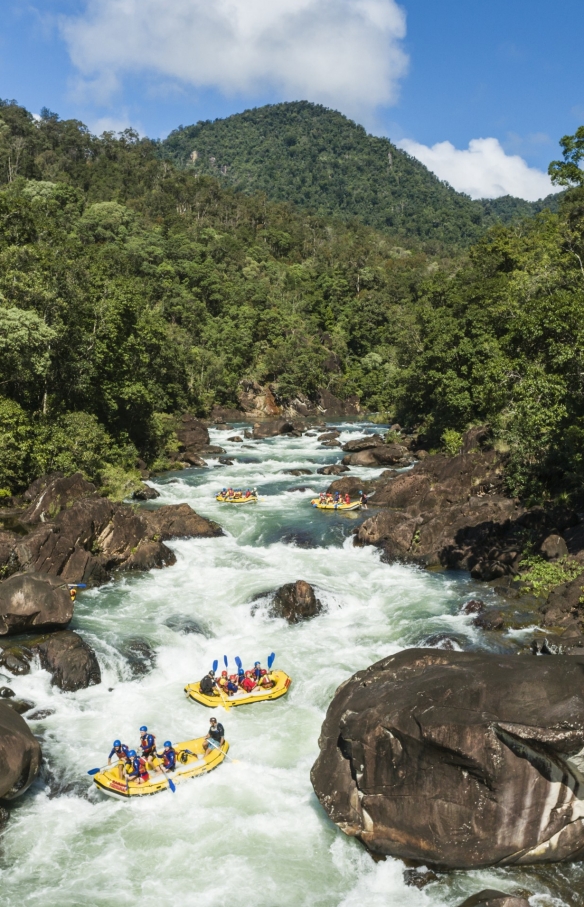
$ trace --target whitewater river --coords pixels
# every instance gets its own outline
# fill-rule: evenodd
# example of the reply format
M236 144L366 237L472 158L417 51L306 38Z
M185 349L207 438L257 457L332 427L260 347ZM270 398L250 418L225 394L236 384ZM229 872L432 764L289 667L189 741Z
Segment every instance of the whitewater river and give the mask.
M174 567L120 580L79 596L73 625L97 651L103 675L103 684L68 695L50 687L48 674L36 667L29 676L10 679L16 694L56 713L32 725L42 741L47 767L44 779L14 805L11 821L0 842L0 904L52 907L142 905L285 907L452 907L483 887L530 891L534 907L582 903L572 897L573 886L583 887L581 869L559 868L443 874L422 889L405 884L403 863L390 859L376 864L357 842L346 837L325 817L308 779L324 714L337 686L354 672L401 649L449 633L469 647L488 644L458 611L467 598L490 594L465 576L382 564L377 550L353 548L351 533L363 516L320 512L310 507L309 499L331 481L325 476L287 476L284 469L316 467L340 460L339 451L322 449L315 437L227 443L229 433L212 431L212 440L238 458L234 466L170 474L156 481L161 504L185 502L225 527L225 538L172 542L178 560ZM294 678L290 693L279 701L217 714L224 723L234 762L225 761L214 773L182 783L177 790L130 803L105 797L92 787L86 769L104 764L114 737L136 746L139 726L145 723L162 740L178 741L207 733L210 711L185 699L182 687L207 672L215 659L238 656L248 665L274 651L277 666ZM256 595L299 578L314 584L327 612L297 627L269 618L261 607L252 615L251 601ZM151 672L135 678L120 650L136 637L147 640L157 653ZM226 484L259 488L261 503L240 508L217 505L213 494ZM167 625L178 615L196 622L202 632L184 635ZM366 426L341 425L343 442Z

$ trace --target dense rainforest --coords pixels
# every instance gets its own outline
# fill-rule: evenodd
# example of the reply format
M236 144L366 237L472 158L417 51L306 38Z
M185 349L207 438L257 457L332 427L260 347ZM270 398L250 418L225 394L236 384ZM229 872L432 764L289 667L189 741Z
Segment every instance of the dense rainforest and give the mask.
M202 122L175 130L161 144L161 155L197 173L215 176L221 182L248 193L264 192L269 200L292 202L319 215L358 219L364 223L397 236L422 239L428 248L436 250L441 246L466 245L479 239L487 227L499 222L507 223L548 208L555 211L559 202L557 194L533 203L507 196L494 200L474 201L439 179L418 161L386 139L368 135L364 128L338 112L306 101L261 106L223 119Z
M342 397L357 393L365 407L421 427L431 447L456 447L458 435L470 424L488 420L511 453L509 483L515 494L536 497L578 491L583 481L584 188L570 188L557 214L546 212L484 231L469 251L440 234L437 241L374 229L355 218L326 217L283 202L269 201L264 193L246 194L211 175L179 167L161 153L161 146L130 131L95 137L78 121L63 121L46 109L38 120L13 101L0 106L0 495L18 492L37 474L56 468L69 472L79 469L115 497L124 494L136 478L136 457L162 469L175 441L173 416L187 408L205 416L214 404L237 405L238 381L247 376L269 384L282 402L301 392L312 399L323 386Z

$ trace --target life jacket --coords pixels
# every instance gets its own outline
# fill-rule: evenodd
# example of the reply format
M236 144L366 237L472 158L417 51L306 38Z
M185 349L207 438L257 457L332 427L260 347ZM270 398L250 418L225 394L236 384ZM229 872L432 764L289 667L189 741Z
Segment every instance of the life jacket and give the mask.
M165 768L173 770L176 765L176 751L172 748L168 749L170 750L165 750L163 756L164 764Z
M155 747L155 737L151 734L147 734L141 738L141 742L140 745L144 755L149 755Z
M132 768L132 772L138 775L148 774L146 771L146 764L144 758L137 756L132 758L131 762Z
M256 685L254 681L250 677L245 677L241 684L242 688L248 693L252 691Z
M208 695L213 694L214 685L213 681L210 677L206 674L200 682L200 689L203 694Z

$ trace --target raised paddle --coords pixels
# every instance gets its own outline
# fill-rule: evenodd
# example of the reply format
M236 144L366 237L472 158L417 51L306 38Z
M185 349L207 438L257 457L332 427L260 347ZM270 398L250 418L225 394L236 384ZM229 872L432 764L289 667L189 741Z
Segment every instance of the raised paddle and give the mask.
M267 661L268 669L269 670L271 670L273 664L276 656L274 652L272 652L268 657Z
M242 668L242 662L239 656L236 656L234 660L239 670L240 669Z
M215 674L216 673L218 668L218 660L215 660L214 659L212 667Z
M228 669L228 658L225 654L223 657L225 668Z

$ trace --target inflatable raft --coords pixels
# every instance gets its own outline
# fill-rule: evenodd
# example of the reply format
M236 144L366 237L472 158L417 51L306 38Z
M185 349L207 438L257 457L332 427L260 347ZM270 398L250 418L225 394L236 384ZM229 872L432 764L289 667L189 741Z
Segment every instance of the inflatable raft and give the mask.
M312 506L322 510L334 510L346 512L358 510L362 507L359 501L348 504L342 503L321 503L319 499L317 498L311 500Z
M243 495L235 496L228 497L230 496L219 494L216 495L216 500L221 503L236 504L243 504L256 503L258 499L257 495L250 495L248 498Z
M164 774L151 771L149 781L143 784L138 784L134 781L122 780L120 763L107 767L93 777L94 782L101 791L109 796L125 798L138 797L155 794L168 789L167 777L171 778L175 785L187 779L197 777L211 771L223 762L230 745L225 741L221 749L211 748L204 755L203 744L206 738L202 737L174 744L177 755L177 766L174 772ZM164 760L155 758L154 765L161 765Z
M240 706L280 698L287 693L291 683L291 678L283 671L273 670L270 675L275 681L275 686L269 689L257 687L249 694L242 690L231 696L216 694L209 695L201 693L199 682L189 684L184 688L188 698L208 707L214 708L218 706L222 706L227 709L233 706Z

